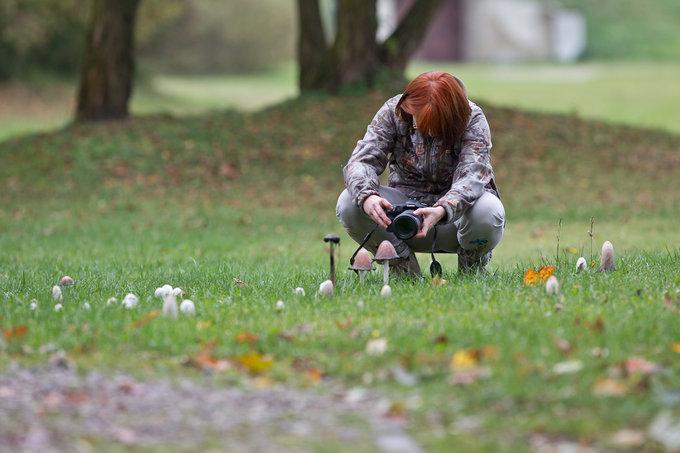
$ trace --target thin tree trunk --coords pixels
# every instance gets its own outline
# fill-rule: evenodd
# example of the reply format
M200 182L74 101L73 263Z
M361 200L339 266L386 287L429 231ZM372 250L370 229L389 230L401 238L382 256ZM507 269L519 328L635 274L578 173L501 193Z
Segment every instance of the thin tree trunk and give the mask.
M128 116L128 101L131 94L134 71L134 27L139 0L94 0L92 16L83 63L77 106L76 120L94 120L124 118Z
M393 33L380 47L380 60L383 65L391 71L403 73L410 58L420 45L431 22L437 12L443 3L443 0L416 0L413 4L404 18L400 23Z

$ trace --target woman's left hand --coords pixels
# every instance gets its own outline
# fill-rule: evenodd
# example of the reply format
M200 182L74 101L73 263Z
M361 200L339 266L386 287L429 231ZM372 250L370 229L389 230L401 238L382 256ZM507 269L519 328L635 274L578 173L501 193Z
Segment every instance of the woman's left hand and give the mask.
M414 236L417 238L424 238L432 227L438 223L446 214L444 207L440 206L430 207L420 208L414 211L414 215L423 215L423 220L420 231Z

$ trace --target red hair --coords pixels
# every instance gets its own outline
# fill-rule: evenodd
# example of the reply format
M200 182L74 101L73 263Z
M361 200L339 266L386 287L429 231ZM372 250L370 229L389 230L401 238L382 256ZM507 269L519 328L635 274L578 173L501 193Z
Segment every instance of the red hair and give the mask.
M435 137L442 137L444 147L449 149L461 138L467 126L471 113L465 90L461 82L449 73L443 72L428 72L418 76L410 82L398 103L396 109L398 117L412 125L414 115L418 117L418 129L424 134Z

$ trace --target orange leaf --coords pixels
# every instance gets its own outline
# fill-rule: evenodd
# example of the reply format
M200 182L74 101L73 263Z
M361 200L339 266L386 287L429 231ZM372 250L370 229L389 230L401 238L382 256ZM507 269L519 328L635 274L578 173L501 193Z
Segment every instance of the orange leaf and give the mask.
M208 369L218 371L223 371L231 368L232 364L227 359L214 357L213 352L218 340L214 340L212 341L202 343L201 350L186 361L186 365L193 366L203 370Z
M240 343L250 343L251 345L255 344L259 341L259 337L257 335L247 332L240 332L236 337L236 341Z
M556 266L542 266L538 271L534 271L532 267L526 272L523 279L526 286L537 286L545 282L554 272Z
M28 330L28 326L24 325L18 325L11 328L9 328L4 331L4 335L6 339L17 338L21 337L27 334Z
M346 329L344 328L351 326L352 322L349 316L344 320L344 321L336 319L334 321L337 327L342 330L342 329Z
M135 321L134 322L130 324L130 329L134 329L149 322L155 318L161 311L162 310L155 310L143 315Z
M676 342L671 344L671 349L675 352L679 354L680 354L680 342Z
M312 383L316 384L320 382L323 376L323 373L317 368L313 368L305 371L306 375Z

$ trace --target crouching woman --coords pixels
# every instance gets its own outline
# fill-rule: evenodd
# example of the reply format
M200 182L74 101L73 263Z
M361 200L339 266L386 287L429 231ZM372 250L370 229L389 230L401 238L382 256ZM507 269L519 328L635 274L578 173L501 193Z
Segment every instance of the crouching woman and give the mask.
M419 275L420 269L414 252L430 252L457 253L460 271L476 271L484 268L492 257L492 251L501 240L505 222L505 212L498 193L489 156L491 145L489 126L481 109L467 98L465 87L459 79L445 72L429 72L414 78L403 93L388 100L379 110L368 127L363 139L359 140L343 172L346 188L338 199L336 214L351 238L361 244L368 232L374 231L364 246L373 254L382 240L390 240L401 258L394 267L397 273ZM422 217L421 228L413 238L402 240L387 229L392 222L385 211L410 199L428 206L417 209L414 214ZM380 185L379 176L389 167L388 186Z

